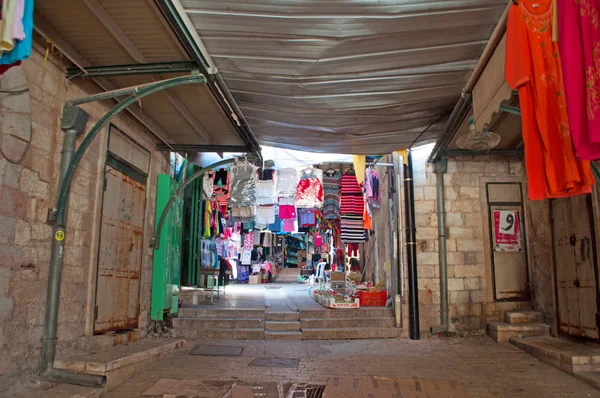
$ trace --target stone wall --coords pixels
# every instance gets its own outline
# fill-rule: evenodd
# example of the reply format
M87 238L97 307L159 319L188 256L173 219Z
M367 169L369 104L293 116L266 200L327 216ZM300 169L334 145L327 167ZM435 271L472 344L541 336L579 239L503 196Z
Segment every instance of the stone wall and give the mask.
M3 79L17 79L29 89L27 97L19 103L20 109L8 108L3 101L2 118L3 129L0 165L0 391L33 373L39 363L52 228L48 220L48 210L55 206L63 133L60 129L61 109L66 100L96 93L101 91L92 81L73 80L67 85L62 62L52 56L44 60L45 49L35 47L31 58L7 73ZM102 190L108 131L107 127L95 140L82 160L72 185L62 279L58 334L58 353L65 353L82 348L93 333L93 313ZM140 327L143 331L147 327L150 298L152 251L147 245L153 226L157 174L169 172L170 166L167 155L154 151L157 139L125 111L113 120L113 124L151 152L151 162L147 188L141 291ZM115 102L105 101L81 106L90 114L89 129ZM21 132L10 133L20 125L7 123L6 119L31 113L31 127L29 139Z
M448 283L451 330L459 332L482 331L489 320L499 319L504 310L517 305L494 303L493 298L489 243L486 205L485 182L509 182L522 181L524 177L523 163L520 158L476 157L456 157L448 160L448 170L444 176L446 204ZM415 210L416 215L418 275L421 333L428 334L431 327L440 323L440 298L436 177L433 166L425 164L429 151L414 151ZM406 305L403 310L405 319L408 309Z

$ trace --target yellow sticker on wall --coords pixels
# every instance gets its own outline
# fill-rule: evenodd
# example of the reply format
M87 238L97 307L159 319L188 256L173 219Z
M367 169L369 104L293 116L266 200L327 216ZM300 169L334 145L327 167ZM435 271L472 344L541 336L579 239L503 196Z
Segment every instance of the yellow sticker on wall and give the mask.
M60 230L55 233L55 238L57 241L61 241L64 240L65 236L65 235L64 231Z

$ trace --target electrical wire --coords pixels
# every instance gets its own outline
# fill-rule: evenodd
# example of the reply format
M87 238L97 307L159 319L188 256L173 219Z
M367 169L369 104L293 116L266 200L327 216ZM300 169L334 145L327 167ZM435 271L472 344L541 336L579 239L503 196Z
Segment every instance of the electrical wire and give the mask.
M411 149L414 145L421 137L424 133L425 133L435 124L445 117L448 114L443 114L437 119L428 125L415 139L411 144L408 149Z

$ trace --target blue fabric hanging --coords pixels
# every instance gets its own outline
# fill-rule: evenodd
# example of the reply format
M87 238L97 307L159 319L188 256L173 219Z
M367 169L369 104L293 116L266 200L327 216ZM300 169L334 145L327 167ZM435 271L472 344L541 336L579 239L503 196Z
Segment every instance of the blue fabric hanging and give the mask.
M33 30L33 20L34 0L25 0L24 5L23 25L25 34L25 39L16 42L15 48L9 52L5 52L0 59L0 65L10 65L28 58L31 54Z

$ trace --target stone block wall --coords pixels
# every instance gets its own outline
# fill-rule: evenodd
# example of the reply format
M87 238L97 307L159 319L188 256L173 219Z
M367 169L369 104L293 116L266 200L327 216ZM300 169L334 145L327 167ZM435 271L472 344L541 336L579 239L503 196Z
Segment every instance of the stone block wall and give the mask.
M487 204L485 182L514 182L524 180L524 170L521 158L479 157L456 157L448 160L448 171L444 174L446 210L448 281L451 330L459 332L483 331L487 322L493 319L499 319L504 309L509 309L513 304L494 304L493 299L491 269L489 265L490 249L486 242L486 234L489 234L486 211ZM440 297L438 232L436 178L433 165L426 165L427 151L414 151L415 210L417 233L417 254L421 333L428 334L431 327L440 323ZM408 314L408 305L402 312Z
M33 373L39 363L51 240L51 226L48 220L48 210L55 206L63 136L60 126L61 109L66 100L102 92L93 82L85 80L72 80L67 84L62 61L53 57L44 60L45 49L34 46L31 58L9 71L2 79L20 79L29 92L18 109L1 98L2 138L0 161L0 391ZM93 309L95 297L95 280L104 170L108 137L108 127L95 140L82 160L73 182L70 201L62 283L58 333L58 353L66 353L79 349L86 337L93 335ZM156 174L170 172L168 155L154 150L157 139L142 125L124 111L111 122L151 152L150 174L148 178L141 289L140 328L147 327L150 298L152 251L147 244L153 230L156 183ZM82 105L90 115L88 129L114 105L113 100ZM30 136L7 126L6 119L29 113L31 122Z

